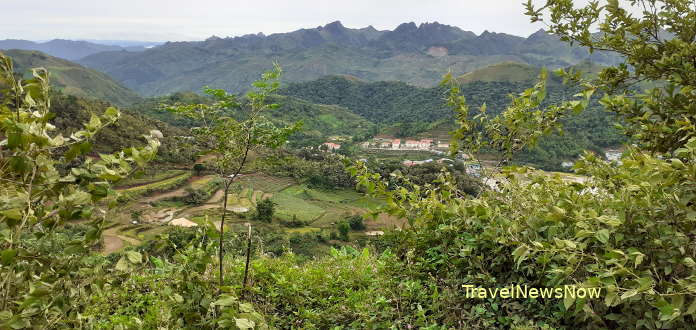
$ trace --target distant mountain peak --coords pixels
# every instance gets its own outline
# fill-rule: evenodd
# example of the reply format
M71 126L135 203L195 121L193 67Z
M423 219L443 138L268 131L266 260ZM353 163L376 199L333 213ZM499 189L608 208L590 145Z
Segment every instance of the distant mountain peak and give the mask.
M324 28L325 29L343 29L345 28L342 23L338 20L333 22L332 22L325 25Z
M547 37L551 35L548 32L542 28L533 33L528 37L528 39L541 38Z
M405 33L412 32L418 30L418 28L414 22L410 22L408 23L403 23L398 26L397 27L393 32L398 33Z
M329 32L327 33L334 34L345 34L347 30L348 29L344 27L340 21L335 21L330 23L325 25L325 26L318 29L320 31Z
M421 29L444 28L455 28L449 25L443 24L442 24L436 21L433 22L425 22L420 24L418 28Z

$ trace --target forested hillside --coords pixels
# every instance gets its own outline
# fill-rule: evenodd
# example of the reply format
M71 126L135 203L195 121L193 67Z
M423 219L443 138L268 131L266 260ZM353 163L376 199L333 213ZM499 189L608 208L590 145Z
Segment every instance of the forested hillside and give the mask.
M254 79L255 73L269 68L271 62L277 61L284 66L286 81L306 81L329 75L350 75L370 81L398 80L421 86L434 86L444 73L449 69L459 75L490 65L508 61L555 68L569 66L587 59L603 64L614 64L619 58L615 55L599 52L590 55L581 47L572 47L541 30L526 38L500 33L485 32L479 35L436 22L417 25L413 23L403 23L391 31L379 31L371 27L356 29L345 28L339 21L323 26L266 36L262 34L225 38L214 37L198 42L172 42L139 53L123 52L105 52L85 57L79 63L106 73L143 95L161 95L179 91L192 91L206 85L233 90L244 90Z
M66 60L47 55L38 51L11 50L3 52L13 58L16 72L20 73L27 77L30 76L29 68L44 67L50 71L52 86L66 94L87 98L105 100L120 106L128 105L141 99L136 93L120 84L105 74Z
M186 162L191 161L193 154L179 150L177 137L185 136L186 131L155 119L151 119L147 116L126 110L121 110L121 118L113 125L105 127L96 139L91 150L95 153L111 153L135 145L142 144L144 140L143 136L149 134L150 130L155 129L159 130L163 136L162 141L156 161L161 162ZM82 124L89 121L92 114L102 115L111 104L107 102L82 98L70 95L58 94L51 98L51 110L56 114L56 118L51 121L61 133L67 136L82 128Z
M279 111L270 114L270 119L277 124L287 124L299 121L303 122L303 129L290 137L290 142L296 146L316 146L326 141L329 136L349 136L364 137L376 133L374 124L368 120L348 109L337 105L325 105L312 103L292 96L274 95L268 101L279 104ZM193 93L176 93L168 96L147 99L130 107L134 112L161 120L175 126L186 128L190 127L196 123L185 118L175 116L163 109L162 104L181 104L210 103L212 99ZM235 116L234 111L229 114Z
M280 90L281 94L294 96L314 103L339 105L385 127L396 126L391 131L402 137L411 137L420 134L426 134L433 124L438 124L439 129L450 130L454 128L454 114L448 107L445 99L446 87L421 88L401 82L368 82L337 76L331 76L309 82L293 83ZM564 123L566 127L565 136L551 136L537 148L518 155L517 160L547 169L559 170L563 161L572 160L586 150L592 150L601 154L603 148L619 146L624 140L610 123L616 122L613 116L603 110L598 102L598 98L593 98L591 105L585 112L565 119ZM524 75L517 74L517 78L512 81L485 81L473 80L461 85L462 93L474 111L485 103L489 113L498 114L509 105L511 100L510 96L522 92L535 78L539 71L524 67ZM559 78L549 78L548 95L545 104L552 104L569 98L578 91L562 85ZM501 69L506 66L495 66L491 69L485 68L480 71L488 72Z

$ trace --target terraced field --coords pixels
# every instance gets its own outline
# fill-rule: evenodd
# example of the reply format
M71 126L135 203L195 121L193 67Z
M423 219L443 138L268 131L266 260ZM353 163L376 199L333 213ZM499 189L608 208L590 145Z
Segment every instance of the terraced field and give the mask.
M177 169L168 169L170 170L158 171L154 171L150 173L146 173L129 178L128 178L117 183L115 187L118 189L124 189L152 183L175 177L183 174L189 171Z
M193 174L189 171L158 181L149 182L132 187L121 189L116 189L119 193L119 199L122 200L132 199L142 195L170 190L185 183Z
M185 204L180 198L188 194L187 188L200 189L216 177L214 176L193 177L189 171L171 170L131 180L129 186L118 189L120 193L128 196L120 210L112 217L113 225L104 236L104 253L109 253L127 246L153 239L157 234L167 231L171 224L208 225L219 227L218 219L221 212L223 193L219 189L206 202L196 205ZM323 229L334 230L336 223L351 215L365 213L368 208L379 205L380 201L372 199L350 189L330 190L316 189L290 178L275 177L262 174L249 174L239 178L233 190L228 197L228 210L233 211L225 227L242 226L251 219L241 214L253 209L258 201L269 197L276 205L275 217L282 221L300 220L307 225L299 228L286 228L277 223L270 224L258 223L256 225L295 234L303 234L318 231ZM366 223L369 229L381 229L395 224L386 218Z

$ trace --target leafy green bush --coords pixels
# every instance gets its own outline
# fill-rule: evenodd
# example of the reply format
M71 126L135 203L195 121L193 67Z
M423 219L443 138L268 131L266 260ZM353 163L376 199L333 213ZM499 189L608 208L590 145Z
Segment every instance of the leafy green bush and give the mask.
M354 215L347 218L347 220L349 225L352 230L364 230L366 227L363 221L363 217L360 215Z
M276 204L270 199L266 198L257 203L256 208L256 212L253 219L266 222L271 222L273 218L274 213Z
M340 235L341 240L346 241L350 240L349 239L350 225L347 221L339 221L336 226Z

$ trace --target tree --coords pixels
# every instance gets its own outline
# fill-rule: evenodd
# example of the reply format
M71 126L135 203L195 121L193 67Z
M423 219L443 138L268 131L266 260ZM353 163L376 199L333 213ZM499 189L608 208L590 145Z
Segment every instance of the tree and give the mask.
M259 81L253 82L253 89L245 94L244 98L240 101L237 96L220 89L205 88L204 92L216 100L211 104L196 104L192 105L176 104L167 108L167 110L194 120L198 126L191 127L191 133L206 152L215 156L213 163L214 169L221 178L225 180L220 227L220 236L218 245L219 285L223 286L223 259L224 255L223 242L224 226L227 215L227 204L230 187L242 171L247 161L250 152L262 148L277 148L286 142L288 136L299 128L299 124L280 128L276 126L264 116L265 112L278 108L278 104L267 104L266 99L278 89L282 69L275 63L273 70L264 73Z
M266 198L257 203L256 208L256 212L254 218L258 220L270 223L272 220L275 209L275 203L270 199Z
M363 230L366 228L361 215L355 215L348 217L348 219L347 220L352 230Z
M340 221L337 225L341 240L346 241L350 240L349 239L350 225L347 221L343 220L345 221Z
M543 82L515 97L510 107L493 119L485 114L485 108L478 114L470 114L464 97L452 85L448 102L456 112L460 128L454 133L455 147L473 154L485 147L499 151L502 156L496 189L485 189L476 197L463 195L446 172L431 184L417 185L403 179L397 187L359 163L353 167L361 187L388 201L384 211L408 220L411 228L395 233L393 253L410 261L414 277L435 278L441 292L449 292L441 304L450 316L476 307L487 319L468 318L467 322L507 328L515 319L505 310L516 310L514 317L542 321L557 327L580 326L598 328L690 328L696 311L696 273L695 226L696 160L694 61L696 57L696 10L692 1L626 1L627 5L642 8L642 14L633 16L615 0L602 7L596 1L577 9L570 0L550 0L538 9L528 2L528 13L533 21L548 20L549 30L566 40L594 49L622 54L626 62L603 70L597 79L586 79L577 72L558 71L566 81L581 86L582 92L559 106L544 106L539 102L545 95ZM611 163L586 152L574 166L575 173L585 176L583 182L573 182L526 167L502 166L511 155L531 145L548 133L561 129L562 119L584 109L592 92L603 91L602 105L624 118L627 137L639 142L639 146L628 146L620 164ZM567 296L559 302L522 300L523 310L504 300L493 298L484 303L467 300L462 286L503 287L516 283L528 283L542 287L561 287L565 285L601 289L600 297ZM652 86L647 92L639 92L631 85L639 81ZM600 27L600 33L590 33L594 25Z
M49 121L56 116L50 110L49 73L43 68L32 69L32 79L23 80L16 77L11 59L0 53L0 188L0 311L0 328L36 327L51 328L64 319L76 316L80 312L64 302L74 298L83 290L90 290L89 286L66 274L78 271L79 260L100 237L108 210L115 194L110 184L127 176L138 167L142 167L156 155L161 133L153 130L147 137L147 146L140 148L130 148L111 154L99 154L97 160L85 156L90 152L91 142L103 128L116 122L121 114L114 108L109 108L101 115L94 114L84 127L67 137L52 132L55 128ZM62 252L44 256L39 243L51 240L54 232L69 220L89 220L89 228L82 239L74 240L61 247ZM139 254L133 254L132 260L139 259Z
M695 63L696 9L692 0L630 0L621 5L618 0L611 0L601 7L596 1L577 9L571 0L550 0L540 7L536 7L528 0L526 13L533 22L546 22L550 32L559 36L562 40L588 47L590 52L599 51L617 53L625 58L625 62L602 70L597 79L591 80L583 79L578 71L561 72L565 78L578 82L587 89L600 89L608 93L602 100L604 107L622 116L627 124L624 128L627 134L642 144L643 149L659 152L671 152L685 145L696 133L696 94L692 92L696 87ZM594 33L590 30L596 26L600 30ZM633 16L632 11L639 11ZM651 88L641 91L646 86ZM642 82L649 84L637 85Z
M206 169L205 165L201 163L195 163L192 169L193 169L194 172L195 170L196 176L200 176L203 170L204 171Z

